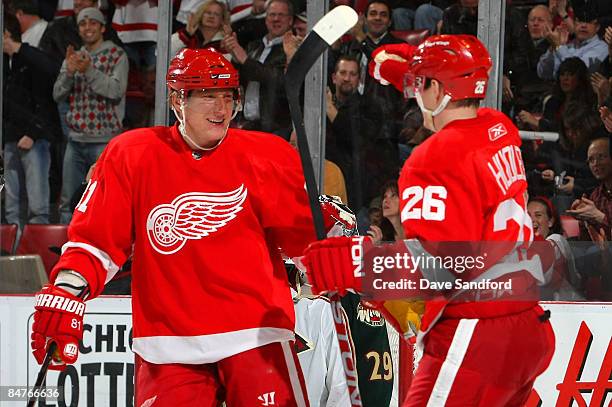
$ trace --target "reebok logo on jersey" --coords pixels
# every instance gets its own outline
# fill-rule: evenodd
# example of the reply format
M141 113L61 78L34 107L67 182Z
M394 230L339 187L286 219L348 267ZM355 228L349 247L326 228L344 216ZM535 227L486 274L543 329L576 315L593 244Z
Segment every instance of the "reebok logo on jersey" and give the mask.
M507 130L503 124L504 123L499 123L488 129L488 132L490 141L494 141L502 137L508 133Z
M360 302L357 307L357 320L367 325L375 327L383 326L385 321L383 316L381 315L379 311L367 308L363 306Z
M161 204L152 209L147 218L146 226L148 239L151 245L158 253L166 255L175 253L181 249L188 240L198 240L215 232L226 225L238 215L236 214L243 209L243 204L247 196L247 189L242 185L233 191L219 193L191 192L180 195L169 204Z
M275 405L275 392L268 392L270 393L265 393L259 396L258 395L258 400L262 403L261 406L270 406Z

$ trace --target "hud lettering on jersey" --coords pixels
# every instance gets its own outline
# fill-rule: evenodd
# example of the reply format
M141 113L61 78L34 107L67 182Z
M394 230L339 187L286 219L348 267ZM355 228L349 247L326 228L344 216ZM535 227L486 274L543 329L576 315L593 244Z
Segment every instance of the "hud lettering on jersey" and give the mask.
M523 163L521 152L519 146L509 145L503 147L496 152L487 163L488 167L501 190L505 195L513 183L520 180L526 181L525 169Z
M147 217L146 228L150 244L158 253L166 255L175 253L182 249L188 240L199 240L217 231L228 224L243 208L243 204L247 196L247 189L242 185L233 191L217 193L203 192L190 192L178 196L169 204L161 204L152 209Z
M499 123L488 129L488 132L490 141L494 141L502 137L507 134L507 131L503 123Z
M367 325L375 327L383 326L385 321L383 317L379 311L372 309L364 307L360 302L357 307L357 320Z

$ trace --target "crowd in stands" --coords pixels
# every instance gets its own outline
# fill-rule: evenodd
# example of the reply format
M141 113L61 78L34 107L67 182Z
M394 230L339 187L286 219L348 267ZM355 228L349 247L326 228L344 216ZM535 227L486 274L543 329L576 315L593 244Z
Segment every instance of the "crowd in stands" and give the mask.
M152 125L156 58L157 0L5 0L4 63L3 157L4 173L3 222L23 226L29 223L69 223L87 174L110 139L127 129ZM523 130L559 132L559 142L524 141L523 153L531 197L541 197L554 228L563 226L559 218L578 220L581 234L575 237L608 249L612 230L612 165L608 143L612 128L612 3L608 0L507 0L505 14L503 80L503 110ZM478 0L335 0L329 5L348 4L361 13L357 25L329 52L326 100L326 193L342 195L357 214L361 232L369 231L378 241L402 238L395 215L389 215L399 192L393 184L406 157L432 133L423 127L420 109L392 86L383 86L367 74L368 62L377 46L405 42L408 31L418 31L420 38L433 34L477 34ZM283 81L287 65L307 32L305 0L173 0L173 32L169 42L172 56L182 48L211 47L221 52L240 70L243 109L232 123L236 127L271 132L290 141L292 129ZM601 299L612 298L611 273L601 273Z

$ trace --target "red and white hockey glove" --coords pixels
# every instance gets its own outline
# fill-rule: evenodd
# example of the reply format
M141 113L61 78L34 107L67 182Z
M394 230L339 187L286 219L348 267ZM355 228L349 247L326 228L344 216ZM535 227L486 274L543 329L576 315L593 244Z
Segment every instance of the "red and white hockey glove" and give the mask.
M378 48L372 53L372 57L368 67L369 74L383 85L391 84L402 93L406 97L412 97L411 92L407 92L412 84L406 83L408 77L409 65L416 47L403 42L402 44L391 44L382 46Z
M302 261L307 270L308 280L312 285L312 289L314 294L329 293L337 293L342 296L349 290L357 293L361 291L362 285L362 275L361 268L364 239L369 239L361 236L353 237L333 237L314 242L306 249Z
M319 200L323 217L325 229L328 237L343 236L352 236L358 233L357 228L356 217L353 211L346 205L342 201L338 196L326 195L320 195Z
M48 347L53 341L58 345L49 368L53 370L64 370L67 364L72 364L77 360L79 343L83 336L83 317L85 310L85 303L77 297L58 287L48 284L36 295L36 301L31 340L31 345L34 356L39 364L43 362Z

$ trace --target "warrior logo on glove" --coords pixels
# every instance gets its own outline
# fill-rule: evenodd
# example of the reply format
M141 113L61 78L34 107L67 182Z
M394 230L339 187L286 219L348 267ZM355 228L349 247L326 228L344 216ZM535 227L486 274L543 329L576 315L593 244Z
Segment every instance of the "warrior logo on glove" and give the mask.
M49 369L56 370L63 370L67 365L76 362L78 355L78 345L83 336L83 317L85 310L85 303L79 298L58 287L46 284L36 296L36 301L33 326L32 327L31 344L34 356L40 365L43 361L48 348L52 342L57 343L57 350L54 355Z

